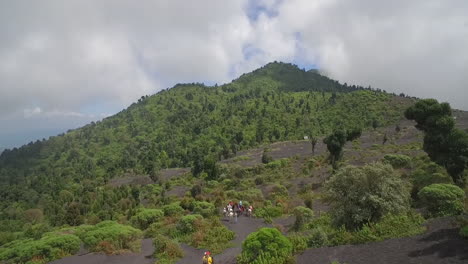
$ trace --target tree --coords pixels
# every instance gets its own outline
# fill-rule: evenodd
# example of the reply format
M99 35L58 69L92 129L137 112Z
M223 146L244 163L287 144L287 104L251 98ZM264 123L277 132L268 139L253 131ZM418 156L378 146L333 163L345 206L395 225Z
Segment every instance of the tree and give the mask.
M261 229L248 235L242 246L242 253L238 259L238 263L243 264L259 264L263 263L278 264L283 264L292 256L293 248L292 243L280 232L275 228L261 228Z
M318 138L314 136L311 136L310 139L312 147L312 154L315 154L315 149L316 145L318 142Z
M346 132L342 130L335 130L334 133L326 137L323 141L327 146L328 151L330 152L332 163L333 164L341 158L342 152L343 147L346 142L347 136Z
M379 126L379 123L377 119L374 119L372 122L372 126L374 130Z
M265 164L269 163L269 162L273 161L273 158L268 154L269 150L266 148L265 148L262 155L262 163Z
M436 216L458 215L462 213L464 209L464 205L465 193L462 189L457 186L450 184L433 184L423 188L419 191L418 195L421 201L428 211L429 216L438 217Z
M326 195L331 205L331 213L333 217L334 223L338 226L344 225L348 229L360 228L364 224L377 221L387 214L392 213L400 213L408 210L410 198L410 189L407 185L393 169L390 165L379 163L374 163L363 167L347 166L341 169L328 180L325 185L327 191Z
M462 185L464 184L463 172L468 164L468 134L461 130L455 128L455 122L452 116L452 111L449 103L439 103L434 99L419 100L415 105L408 108L405 112L405 117L411 120L415 120L417 124L416 128L425 132L423 149L433 161L444 167L456 183Z

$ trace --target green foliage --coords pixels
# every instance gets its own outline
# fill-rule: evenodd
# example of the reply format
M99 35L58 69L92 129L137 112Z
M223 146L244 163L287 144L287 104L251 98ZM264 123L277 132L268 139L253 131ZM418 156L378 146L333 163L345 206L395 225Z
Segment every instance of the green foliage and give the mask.
M291 242L275 228L261 228L261 229L248 235L248 236L242 245L242 253L238 259L238 263L243 264L259 264L263 263L282 264L291 257L293 250L293 246Z
M254 210L254 213L255 217L263 218L266 219L270 219L274 218L279 217L283 214L283 208L278 206L264 206L266 207L261 207Z
M379 222L372 224L368 224L364 225L361 229L353 234L353 238L351 242L354 244L368 243L374 241L380 241L393 238L413 236L421 233L426 229L422 226L424 219L421 215L417 214L402 214L400 215L388 215L382 218Z
M455 183L464 184L463 172L468 165L468 134L461 130L455 128L455 122L452 116L452 109L448 103L439 103L434 99L419 100L415 105L408 108L405 112L406 118L417 121L416 127L425 132L424 143L424 149L433 161L445 167Z
M164 216L164 212L162 210L158 209L148 209L144 208L139 210L131 219L132 224L140 229L144 230L145 229L152 223L158 221Z
M162 210L163 210L165 216L178 216L183 214L184 210L180 205L181 204L177 202L167 205L163 206Z
M413 163L415 163L416 169L412 172L410 176L413 186L413 190L412 192L414 197L417 198L417 193L424 187L436 183L446 183L448 184L453 183L452 179L447 173L445 169L437 164L429 161L424 158L415 159Z
M461 227L460 232L459 231L460 236L461 236L466 239L468 239L468 225Z
M462 213L464 209L464 204L465 194L463 190L457 186L450 184L432 184L421 189L418 195L421 200L423 204L427 209L428 215L434 217L441 216L454 215L458 215Z
M341 158L343 146L345 145L347 139L347 135L345 131L341 130L336 130L330 135L326 137L323 141L327 146L328 151L329 151L332 158L332 162L338 161Z
M398 213L405 212L409 207L409 189L390 165L375 163L360 168L352 166L348 166L341 169L326 182L327 197L331 204L331 213L337 226L343 225L352 230L360 227L367 223L376 222L385 215L391 213Z
M195 214L199 214L206 218L216 215L217 215L217 211L214 205L214 204L207 202L202 201L198 201L194 203L194 207L193 211Z
M325 214L315 219L310 223L309 227L311 230L307 235L308 247L312 247L335 246L349 244L358 244L403 237L412 236L423 233L426 229L422 226L424 219L421 215L413 213L405 213L407 214L388 215L384 216L381 220L375 223L369 223L364 225L359 229L349 231L343 226L339 227L335 227L330 216Z
M316 227L312 229L308 238L307 243L308 247L317 248L327 246L329 242L328 241L328 236L326 232L320 227Z
M79 238L74 235L68 234L50 234L44 236L38 240L27 239L23 240L19 240L3 245L0 249L0 260L6 263L16 263L20 264L27 263L47 263L51 261L65 257L65 256L74 254L79 250L81 242Z
M302 252L308 247L307 238L305 236L297 234L291 234L293 235L289 235L288 238L291 243L293 247L293 254L296 254Z
M312 210L306 207L300 206L297 207L293 209L295 210L293 212L295 216L295 222L293 227L296 231L300 230L303 226L303 225L307 223L312 219L313 215L314 215Z
M35 224L47 222L52 226L94 224L106 220L130 221L138 212L141 201L159 208L176 200L167 196L167 184L177 181L180 177L168 179L165 168L192 167L193 176L216 181L227 178L245 179L263 169L270 170L264 166L248 172L241 170L232 177L223 171L218 161L232 156L237 152L273 142L302 139L304 135L319 138L332 132L335 127L346 129L357 127L368 128L372 119L384 120L383 125L392 123L400 118L405 104L393 104L391 95L377 91L366 90L361 87L343 85L313 71L303 71L292 65L280 63L272 63L254 72L244 75L231 83L214 87L208 87L202 84L180 84L151 96L145 96L126 109L113 116L57 136L3 152L0 156L0 211L9 213L0 214L0 226L5 226L3 220L18 221L14 228L8 231L21 231L25 223ZM259 189L245 191L245 187L251 180L243 181L231 180L229 187L236 190L237 199L262 202L263 197ZM217 195L217 201L226 199L217 187L203 189L196 187L191 192L194 197ZM187 182L176 186L193 186L194 180L187 175ZM181 210L175 207L175 213L165 209L164 214L182 215ZM270 173L274 174L278 164L274 161ZM139 186L151 179L159 183ZM264 182L269 182L271 175L263 175ZM11 241L12 235L5 235L4 241ZM243 196L244 190L251 198Z
M392 165L392 167L396 169L399 168L409 167L411 164L411 159L409 156L400 154L386 154L383 159L383 162Z
M103 251L107 253L110 253L121 250L125 250L138 251L140 247L140 242L142 237L142 233L141 231L130 226L122 225L112 221L105 221L93 226L86 226L80 237L87 247L92 251Z
M190 234L194 232L195 230L195 221L200 220L203 218L201 215L195 214L193 215L187 215L182 217L179 221L177 225L177 228L184 234Z
M265 166L266 168L271 169L277 169L286 167L290 164L290 160L288 159L279 159L277 160L268 162Z
M153 244L155 248L154 257L158 259L157 263L165 263L170 264L175 263L177 259L182 258L184 255L183 251L179 244L168 238L162 235L157 235L153 240Z
M221 252L230 246L230 241L235 238L235 233L224 226L217 218L205 219L198 218L193 221L193 227L194 231L187 242L191 245L197 248L209 248L212 253L216 254Z
M267 164L273 161L273 159L268 153L268 149L264 149L261 160L263 164Z

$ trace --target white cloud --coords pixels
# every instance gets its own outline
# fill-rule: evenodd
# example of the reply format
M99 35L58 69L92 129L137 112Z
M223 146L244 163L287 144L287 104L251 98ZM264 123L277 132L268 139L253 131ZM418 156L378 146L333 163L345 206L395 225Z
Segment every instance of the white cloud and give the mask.
M251 0L229 1L212 0L194 1L171 0L154 1L106 0L102 1L80 0L63 1L59 0L35 1L18 0L0 3L0 126L16 118L36 119L63 116L82 122L100 117L99 113L120 110L143 95L150 94L179 82L198 82L223 83L274 60L315 64L332 77L344 82L373 86L396 92L402 92L421 97L432 97L450 102L456 107L468 109L468 102L462 97L466 92L468 61L468 3L463 0L446 1L442 0L386 1L359 0L355 1L337 0ZM91 114L85 108L96 109ZM105 108L112 104L112 110Z

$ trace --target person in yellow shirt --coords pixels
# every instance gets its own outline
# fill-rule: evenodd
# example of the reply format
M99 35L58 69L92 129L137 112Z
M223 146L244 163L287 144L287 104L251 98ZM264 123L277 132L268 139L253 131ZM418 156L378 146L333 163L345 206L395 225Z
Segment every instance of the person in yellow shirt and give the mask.
M205 264L213 264L213 257L212 259L211 255L209 251L207 252L205 252L203 257L202 259L202 263Z

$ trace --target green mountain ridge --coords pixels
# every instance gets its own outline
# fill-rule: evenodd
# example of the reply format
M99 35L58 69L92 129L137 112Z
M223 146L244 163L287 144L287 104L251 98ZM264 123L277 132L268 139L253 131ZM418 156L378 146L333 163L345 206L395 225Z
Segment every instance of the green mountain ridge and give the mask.
M0 189L2 198L1 209L6 208L13 202L20 201L25 208L34 207L44 195L56 196L59 192L85 180L100 186L110 179L129 171L142 174L150 174L162 168L194 166L206 159L218 160L232 156L238 151L270 142L301 139L306 135L322 136L337 128L370 127L374 121L382 125L393 123L402 117L403 111L413 100L355 86L347 86L319 74L315 71L304 71L291 64L274 62L240 77L229 84L208 87L201 84L180 84L151 96L144 96L131 106L115 115L44 141L37 141L13 150L5 150L0 157Z

